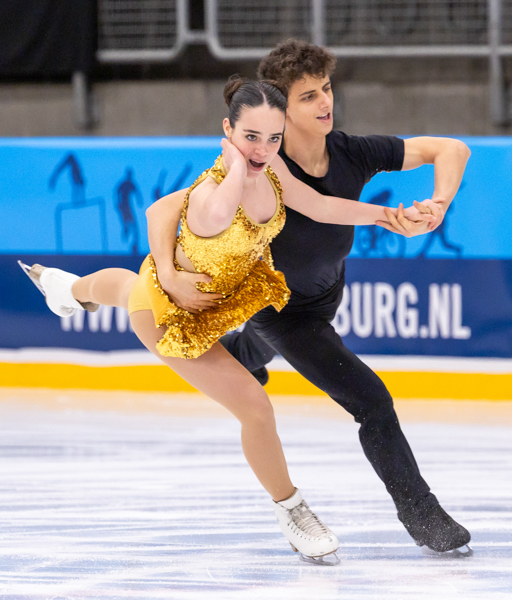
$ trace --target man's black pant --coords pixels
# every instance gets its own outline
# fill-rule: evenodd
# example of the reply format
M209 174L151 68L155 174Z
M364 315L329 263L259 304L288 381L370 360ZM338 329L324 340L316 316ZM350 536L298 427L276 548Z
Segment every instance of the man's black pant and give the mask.
M289 304L280 314L272 308L264 309L249 321L242 332L227 337L222 341L230 353L250 371L254 371L268 363L278 353L302 375L348 411L360 425L359 434L364 453L391 495L398 509L417 502L429 495L429 487L422 477L409 445L402 431L393 406L393 400L380 378L356 356L346 348L331 324L341 297L339 291L333 290L310 304L302 303L299 308Z

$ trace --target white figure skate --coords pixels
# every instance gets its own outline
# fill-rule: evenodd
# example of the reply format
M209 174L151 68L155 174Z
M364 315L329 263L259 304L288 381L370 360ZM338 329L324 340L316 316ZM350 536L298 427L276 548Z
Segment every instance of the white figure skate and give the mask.
M294 495L289 499L274 503L274 508L281 530L290 543L294 551L301 553L301 560L310 563L329 566L337 565L340 561L335 553L338 548L339 543L337 538L332 531L323 524L303 499L297 488Z
M88 302L81 303L74 298L72 292L72 285L80 277L56 268L46 268L39 264L35 264L31 267L18 260L18 264L34 284L45 297L47 304L51 311L61 317L70 317L78 310L86 310L90 312L98 311L99 305L94 303Z

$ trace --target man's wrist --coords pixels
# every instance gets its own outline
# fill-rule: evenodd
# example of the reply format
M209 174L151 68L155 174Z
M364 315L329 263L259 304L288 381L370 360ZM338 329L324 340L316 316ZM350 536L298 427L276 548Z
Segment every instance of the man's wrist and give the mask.
M432 202L442 207L445 212L446 210L450 203L450 199L440 196L433 196L432 198Z

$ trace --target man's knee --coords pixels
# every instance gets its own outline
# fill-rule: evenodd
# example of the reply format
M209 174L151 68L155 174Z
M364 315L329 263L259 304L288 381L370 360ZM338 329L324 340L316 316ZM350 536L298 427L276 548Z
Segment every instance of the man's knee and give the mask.
M383 385L383 389L378 393L358 399L354 416L356 421L362 424L371 422L375 423L382 422L390 422L397 418L395 412L393 400L387 389Z
M220 342L228 351L235 358L250 371L254 371L262 367L271 361L276 352L263 341L253 329L249 321L242 332L236 332L222 337Z
M360 434L371 435L377 435L391 441L395 436L395 432L400 429L398 418L394 408L392 400L388 401L384 401L373 405L371 409L361 413L356 420L361 425Z

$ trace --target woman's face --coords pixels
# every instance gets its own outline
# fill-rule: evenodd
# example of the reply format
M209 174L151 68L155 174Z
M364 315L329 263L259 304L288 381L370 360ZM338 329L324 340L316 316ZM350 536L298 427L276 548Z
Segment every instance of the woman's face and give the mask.
M266 103L257 107L247 107L242 109L238 120L233 128L229 125L229 119L224 119L223 125L224 131L229 140L236 146L246 159L247 165L247 176L251 178L257 178L275 157L281 144L285 122L285 114L276 108L271 108Z

